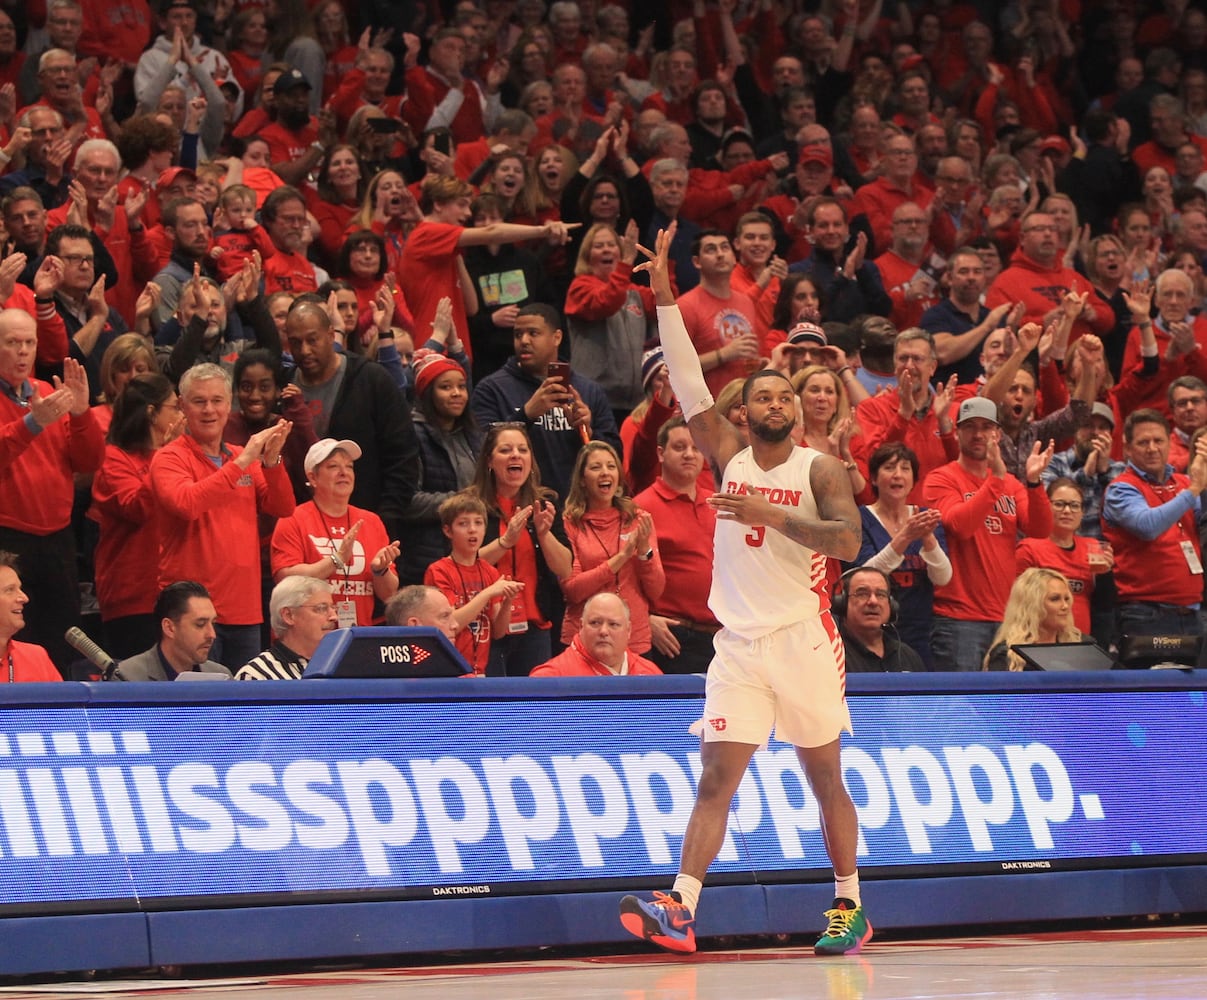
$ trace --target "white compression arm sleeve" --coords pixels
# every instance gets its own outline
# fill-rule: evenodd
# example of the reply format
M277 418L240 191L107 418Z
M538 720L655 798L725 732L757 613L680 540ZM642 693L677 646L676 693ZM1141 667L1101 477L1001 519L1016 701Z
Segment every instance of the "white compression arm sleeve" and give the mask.
M688 334L678 305L657 306L659 336L673 390L686 420L714 406L714 399L705 381L699 358Z

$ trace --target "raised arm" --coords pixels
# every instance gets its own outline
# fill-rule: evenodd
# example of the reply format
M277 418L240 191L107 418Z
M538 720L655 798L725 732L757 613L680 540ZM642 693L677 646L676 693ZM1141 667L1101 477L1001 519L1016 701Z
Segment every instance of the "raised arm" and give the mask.
M743 445L737 430L717 410L712 396L705 382L699 358L687 332L670 283L669 251L678 224L673 221L667 229L658 232L654 251L639 247L651 260L636 266L633 271L648 271L657 306L659 335L675 396L680 402L694 440L705 456L723 469Z

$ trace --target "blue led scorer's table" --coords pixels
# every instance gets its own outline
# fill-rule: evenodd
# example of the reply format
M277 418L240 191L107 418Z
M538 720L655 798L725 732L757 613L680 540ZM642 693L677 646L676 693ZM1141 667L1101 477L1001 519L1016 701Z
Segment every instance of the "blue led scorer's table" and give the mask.
M9 685L0 710L0 974L624 941L615 913L618 894L669 885L699 772L699 746L687 731L703 704L701 678L322 680L244 684ZM861 675L849 679L856 737L844 741L844 768L861 823L860 864L866 901L877 927L919 927L1207 910L1207 675L1169 670L1080 674ZM775 742L758 754L736 797L726 841L709 879L697 923L700 935L813 932L833 890L815 808L790 747Z

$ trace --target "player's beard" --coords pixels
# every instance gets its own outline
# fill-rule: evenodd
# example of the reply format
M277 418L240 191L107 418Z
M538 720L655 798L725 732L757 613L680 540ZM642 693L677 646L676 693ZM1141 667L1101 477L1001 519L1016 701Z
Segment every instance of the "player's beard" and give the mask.
M790 436L795 424L795 417L784 422L782 426L774 427L763 421L748 420L748 427L750 434L769 444L777 444L782 442Z

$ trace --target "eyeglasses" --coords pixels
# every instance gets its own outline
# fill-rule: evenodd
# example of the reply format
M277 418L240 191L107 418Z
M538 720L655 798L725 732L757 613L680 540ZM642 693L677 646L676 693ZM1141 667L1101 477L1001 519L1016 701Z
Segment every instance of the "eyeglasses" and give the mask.
M1081 501L1059 500L1054 500L1050 503L1054 510L1080 512L1083 508L1083 504Z
M852 591L850 595L850 599L867 600L874 596L879 600L884 601L888 601L891 596L889 591L884 589L875 589L863 587Z
M898 225L921 226L926 224L926 219L917 218L919 219L910 218L908 219L903 219L893 220L893 225Z
M95 259L93 255L61 254L60 259L75 266L90 266L94 265Z
M1024 233L1037 232L1058 232L1058 227L1054 224L1047 225L1037 224L1022 228Z
M306 608L314 611L320 615L325 616L330 614L333 609L333 605L329 602L316 604L305 604L296 607L299 608Z

